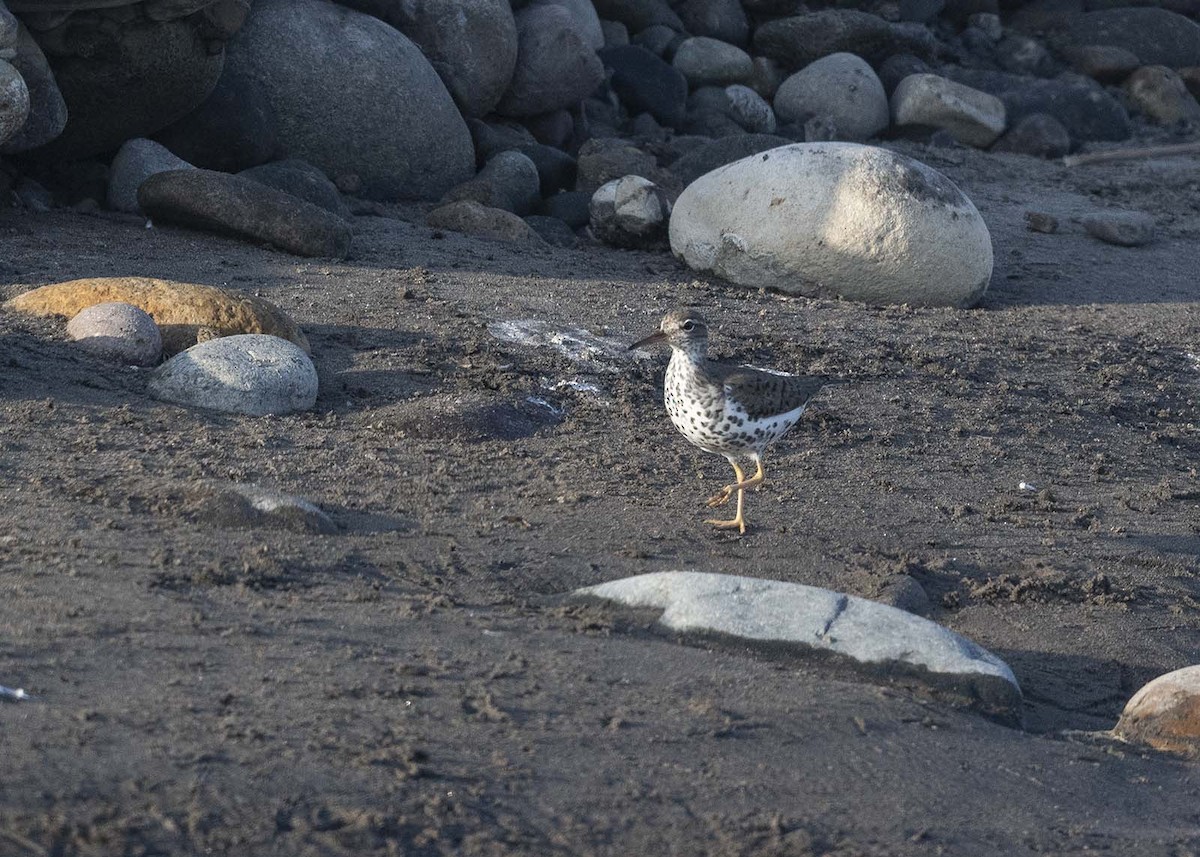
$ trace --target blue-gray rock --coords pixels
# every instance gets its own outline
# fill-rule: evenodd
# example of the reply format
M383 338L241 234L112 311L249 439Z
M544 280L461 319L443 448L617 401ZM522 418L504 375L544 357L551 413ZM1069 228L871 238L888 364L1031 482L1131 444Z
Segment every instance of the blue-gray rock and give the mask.
M579 246L579 238L566 222L555 217L540 215L527 215L524 219L529 226L548 244L559 247L572 248Z
M545 198L540 205L538 210L541 215L554 218L564 222L573 229L577 229L587 225L589 221L589 207L592 194L584 191L564 191Z
M557 5L541 5L524 8L516 14L518 41L517 61L510 84L495 110L502 115L518 117L534 116L577 104L589 95L603 80L604 72L596 53L584 40L569 11Z
M776 115L781 122L802 123L813 117L822 118L831 124L837 139L861 141L877 135L889 126L888 99L881 82L870 65L858 56L848 53L834 53L813 62L786 79L776 93L773 106Z
M7 141L16 135L25 123L30 112L30 101L29 92L24 80L17 69L9 63L0 58L0 142Z
M1053 115L1070 133L1072 140L1079 142L1101 140L1125 140L1132 134L1132 126L1125 108L1094 80L1067 72L1053 79L1039 79L1005 73L962 68L946 67L941 71L945 76L971 87L997 96L1004 104L1010 125L1031 114L1042 113Z
M532 161L538 173L541 196L548 196L560 190L574 187L577 176L577 160L560 149L536 143L528 143L516 146L514 150L524 155Z
M473 200L489 207L501 209L521 216L530 213L540 198L540 179L538 171L532 160L518 151L509 150L493 155L476 177L449 190L443 199L444 203L462 200Z
M240 34L228 45L228 64L234 72L259 80L276 115L283 157L297 157L316 165L337 182L345 175L357 175L362 196L372 199L435 198L473 174L474 154L469 132L446 87L415 44L399 32L378 19L319 0L257 0Z
M534 137L537 142L552 147L564 148L568 147L575 133L575 123L570 111L563 108L547 113L523 119L522 124Z
M350 211L337 188L321 169L300 159L287 159L264 164L241 171L237 174L284 192L324 209L345 219L350 217Z
M1058 158L1064 156L1070 151L1071 143L1069 133L1058 120L1047 114L1030 114L1019 121L993 144L991 151L1021 154L1044 158Z
M645 48L666 61L671 62L677 49L687 37L676 30L665 25L657 24L645 29L632 38L629 43Z
M282 151L277 118L265 85L252 75L231 67L225 70L212 94L197 108L156 134L154 138L185 160L199 167L225 172L235 172L271 161Z
M663 610L657 622L668 630L684 634L717 635L769 646L776 652L783 646L798 653L821 652L841 656L862 667L918 678L932 688L960 694L991 715L1019 722L1022 693L1010 667L992 653L938 624L899 609L835 591L800 584L721 574L677 571L642 575L575 590L573 598L607 600L630 608Z
M597 12L600 18L619 22L625 25L630 35L635 36L652 25L661 24L680 32L687 31L682 22L665 0L593 0Z
M601 20L601 27L604 37L604 46L609 47L615 47L630 44L630 36L627 28L622 22L607 20Z
M925 61L910 53L898 53L889 57L880 64L878 71L878 76L889 98L899 84L904 78L914 74L931 73L931 68Z
M88 352L103 359L135 366L154 366L162 356L162 338L158 327L149 313L139 307L123 302L103 302L84 308L67 323L67 335Z
M935 19L945 6L945 0L899 0L899 13L901 20L923 23L927 23Z
M893 45L892 29L886 20L874 15L851 9L828 9L822 11L768 21L757 28L753 38L754 48L790 69L801 68L827 55L842 52L850 52L871 60L880 59Z
M750 28L745 11L739 0L684 0L674 6L687 32L694 36L709 37L741 47L748 46Z
M19 73L27 88L29 97L29 113L21 127L0 146L0 153L19 153L45 144L59 136L65 127L67 120L67 107L57 83L43 53L24 25L17 28L14 48L15 55L10 62Z
M759 134L746 134L721 138L702 145L681 156L671 165L670 169L685 187L702 176L722 166L768 150L791 144L792 140L778 136Z
M613 246L628 249L654 249L666 246L671 206L666 194L652 182L640 176L631 175L606 183L593 194L589 207L589 221L591 229L597 239Z
M672 64L685 78L692 88L709 85L725 85L745 82L751 79L753 72L752 58L743 50L729 43L706 37L693 37L681 42L673 57Z
M381 19L405 35L417 45L440 77L465 117L483 116L492 110L509 84L517 56L517 36L513 13L507 0L336 0L341 4Z
M1157 65L1142 67L1133 73L1123 84L1130 106L1157 123L1170 124L1182 121L1200 122L1200 105L1191 94L1180 75L1166 66Z
M1080 46L1066 46L1061 49L1062 56L1071 64L1073 69L1102 83L1110 84L1119 83L1139 67L1141 63L1137 56L1124 48L1108 45L1084 45Z
M155 370L148 384L149 393L157 399L191 407L256 416L289 414L311 409L317 400L318 377L313 363L300 347L284 339L264 334L241 334L201 342L176 355Z
M590 0L534 0L533 5L559 5L569 12L585 44L593 50L598 50L605 46L604 32L594 6Z
M657 162L653 155L643 151L628 141L617 139L600 139L594 138L586 142L579 151L576 189L591 193L607 182L629 175L639 175L653 179L658 170Z
M517 148L522 145L536 143L536 139L526 128L512 120L498 121L491 122L472 118L467 121L477 155L477 164L481 166L494 155L502 151Z
M753 65L753 72L748 85L756 91L760 96L769 101L773 99L775 94L785 78L786 74L778 62L766 57L754 57L752 61Z
M130 213L141 212L137 197L138 189L144 181L152 175L162 172L190 169L194 166L176 156L161 144L144 138L136 138L126 142L120 149L110 165L107 193L107 205L114 210Z
M1115 8L1095 11L1079 16L1059 38L1061 45L1108 45L1123 48L1131 52L1145 65L1163 65L1175 68L1200 65L1200 25L1187 17L1162 8Z
M749 133L760 134L772 134L776 131L777 118L771 105L754 90L747 86L735 84L726 87L724 91L729 101L729 115L738 125Z
M143 181L138 190L138 203L145 213L156 220L269 243L296 255L344 258L348 255L352 237L349 227L342 218L296 197L247 178L200 169L156 173Z
M656 55L639 46L631 45L625 47L605 48L598 54L605 68L611 71L611 87L631 115L646 111L663 125L676 129L683 123L688 93L688 82L681 73Z
M1113 210L1100 212L1083 218L1083 225L1088 234L1106 243L1128 247L1142 246L1156 240L1156 226L1154 218L1146 212Z
M1038 76L1046 76L1054 71L1054 63L1049 52L1040 41L1019 33L1011 32L1000 39L996 46L994 54L997 62L1003 69L1011 73Z

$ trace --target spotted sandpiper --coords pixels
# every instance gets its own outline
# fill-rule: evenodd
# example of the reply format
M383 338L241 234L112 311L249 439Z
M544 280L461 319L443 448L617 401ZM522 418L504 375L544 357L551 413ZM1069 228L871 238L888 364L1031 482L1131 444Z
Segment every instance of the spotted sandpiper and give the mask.
M663 318L658 331L630 346L630 350L665 341L673 349L664 384L666 408L673 424L689 442L703 450L725 456L733 468L737 479L707 500L711 508L725 504L736 493L736 515L732 520L706 520L718 528L737 528L743 535L747 529L743 513L744 493L764 482L763 452L798 421L812 396L826 383L823 379L798 376L758 368L717 363L707 357L708 325L700 315L689 309L674 309ZM748 457L756 466L756 474L747 480L739 463L739 457Z

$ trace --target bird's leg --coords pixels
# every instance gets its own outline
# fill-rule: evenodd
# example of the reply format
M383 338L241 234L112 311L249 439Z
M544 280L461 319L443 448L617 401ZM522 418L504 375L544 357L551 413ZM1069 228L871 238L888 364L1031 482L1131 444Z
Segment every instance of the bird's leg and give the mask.
M746 525L743 514L744 497L745 491L739 488L737 491L737 497L736 516L731 520L707 520L706 523L713 525L718 528L737 528L742 535L746 530Z
M713 495L708 499L707 504L710 508L715 508L728 502L734 493L745 479L744 473L735 459L729 457L728 461L732 466L736 476L736 483L724 487L721 492Z

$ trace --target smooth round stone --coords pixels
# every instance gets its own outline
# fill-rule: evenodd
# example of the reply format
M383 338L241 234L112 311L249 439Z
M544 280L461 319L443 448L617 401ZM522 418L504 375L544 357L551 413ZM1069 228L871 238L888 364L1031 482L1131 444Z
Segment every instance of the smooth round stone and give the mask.
M734 83L724 89L729 102L729 116L749 133L760 134L773 134L777 126L777 119L774 111L769 103L750 87Z
M1007 120L1005 105L999 98L934 74L916 74L903 79L893 93L891 99L891 111L894 124L927 126L947 131L959 142L978 147L987 147L1004 132Z
M558 5L538 5L520 10L516 15L518 46L516 64L508 87L494 110L500 114L515 117L535 116L574 105L588 96L603 81L604 71L595 50L587 44L569 10Z
M1069 152L1071 143L1069 133L1057 119L1047 114L1038 113L1029 115L1020 120L993 145L991 151L1031 155L1044 158L1055 158L1064 156Z
M1200 121L1200 103L1192 96L1182 78L1172 69L1161 65L1141 67L1126 80L1124 87L1130 103L1137 110L1156 122L1170 124L1183 120Z
M214 339L199 343L167 361L154 372L149 384L149 392L156 398L182 405L230 413L238 413L256 416L301 412L313 408L318 390L318 375L312 362L299 346L278 337L260 334L245 334Z
M1156 236L1156 225L1153 216L1145 212L1116 210L1102 212L1083 218L1083 225L1088 234L1106 243L1119 246L1132 247L1141 246L1152 242Z
M489 207L501 209L520 215L529 214L540 199L540 177L536 166L530 158L518 151L502 151L492 157L475 178L452 189L444 196L443 201L473 200Z
M30 97L26 83L15 67L6 61L0 60L0 142L4 142L15 136L21 129L29 115L30 109Z
M869 64L856 55L842 52L815 61L785 80L775 94L774 109L778 119L784 122L804 122L813 117L819 117L831 122L837 138L854 141L866 140L886 129L889 122L889 104L882 83Z
M849 143L801 143L777 148L739 160L704 175L688 186L676 201L669 228L672 252L691 267L752 288L768 287L806 296L835 296L872 303L967 307L976 303L985 292L992 274L993 254L989 231L972 202L945 176L922 163L883 149Z
M127 213L137 213L141 211L137 197L138 189L147 178L158 173L176 170L192 169L193 165L175 155L161 144L145 138L133 138L122 145L110 165L107 201L110 208Z
M682 42L674 54L672 65L685 77L692 88L708 85L723 85L748 81L753 75L753 61L745 51L733 45L713 38L703 37L693 37Z
M127 303L117 302L104 302L85 308L72 318L67 327L67 334L87 351L102 358L129 365L150 366L157 363L162 353L162 341L159 329L153 319L145 310Z
M459 200L435 208L426 215L426 224L433 228L449 230L488 239L520 243L543 244L542 238L522 218L512 212L487 206L473 200Z
M1145 744L1164 751L1181 753L1193 757L1200 756L1200 664L1182 668L1158 677L1145 685L1129 700L1113 732L1116 737L1132 743Z
M49 142L63 132L67 122L67 107L52 71L41 49L26 27L20 26L17 32L14 56L10 62L20 74L28 90L30 107L28 116L17 132L5 141L1 150L6 153L24 152Z

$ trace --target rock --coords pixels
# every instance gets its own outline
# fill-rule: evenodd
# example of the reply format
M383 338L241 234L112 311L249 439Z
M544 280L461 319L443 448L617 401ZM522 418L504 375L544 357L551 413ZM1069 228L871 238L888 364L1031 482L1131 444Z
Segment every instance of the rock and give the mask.
M543 243L540 237L524 220L511 212L485 206L473 200L463 200L443 205L429 212L425 219L430 227L444 229L489 239L522 243Z
M525 215L532 211L540 198L540 179L538 171L532 160L521 152L509 150L494 155L475 178L448 191L442 201L474 200L485 206L501 209L520 215Z
M665 0L592 0L600 18L619 22L625 25L630 35L635 35L653 25L661 24L679 32L685 32L686 28Z
M601 28L604 35L604 47L616 47L630 44L630 39L628 30L624 24L616 21L601 20Z
M30 96L25 82L18 70L8 62L0 59L0 142L8 141L16 136L28 118L30 111Z
M15 55L11 60L12 65L20 75L28 91L29 103L29 113L17 132L7 138L0 148L0 152L12 154L26 151L46 144L61 134L68 119L66 104L52 72L42 51L27 29L22 24L17 31L15 46Z
M1177 72L1190 94L1196 99L1200 100L1200 66L1180 68Z
M539 179L541 196L548 196L562 189L574 188L577 176L577 160L559 149L535 143L516 146L513 150L526 156L535 166Z
M791 140L779 136L756 134L747 134L721 138L702 145L679 158L671 165L670 169L685 187L702 176L726 164L772 149L792 144Z
M128 365L154 366L162 356L162 338L153 318L141 308L122 302L104 302L84 308L67 325L67 335L86 350L99 357Z
M1070 150L1071 143L1069 133L1058 120L1047 114L1030 114L1019 121L992 146L992 151L1022 154L1045 158L1057 158L1066 155Z
M1045 113L1054 116L1068 131L1073 141L1124 140L1133 132L1126 110L1102 87L1093 80L1066 72L1051 81L999 72L947 68L946 75L965 85L989 93L1003 100L1010 125L1033 113Z
M1053 234L1057 232L1059 225L1058 219L1048 213L1032 211L1025 211L1025 217L1026 227L1030 231L1046 234Z
M928 23L934 20L943 9L945 5L945 0L899 0L899 16L901 20L923 23Z
M861 141L877 135L889 126L888 99L882 84L870 66L860 58L850 53L835 53L815 61L786 79L775 94L774 111L782 122L802 123L815 116L825 118L832 124L838 139Z
M708 85L723 85L748 81L753 73L753 64L750 56L738 47L715 39L703 37L692 37L681 43L675 53L672 62L673 67L683 75L692 88Z
M605 49L598 54L605 68L611 70L610 85L630 114L647 112L664 125L674 128L679 127L683 121L688 93L688 84L682 73L649 51L636 45Z
M689 95L683 129L687 135L693 135L709 137L720 137L741 134L744 130L733 116L734 110L731 98L724 89L716 87L701 87Z
M129 138L150 136L188 113L208 97L222 74L224 33L219 39L210 37L210 26L199 16L161 22L139 17L120 25L100 12L89 15L74 14L56 31L37 34L66 107L67 121L60 135L30 152L43 161L77 160L115 150Z
M555 217L550 217L542 215L526 215L524 220L546 243L556 247L571 248L577 247L579 243L578 237L567 223Z
M242 32L228 46L228 66L241 80L254 79L261 85L276 116L282 156L304 159L335 179L347 173L359 176L361 196L379 200L406 198L434 199L473 174L474 153L467 127L444 84L413 42L378 19L319 0L256 0ZM279 45L288 45L286 56L280 53Z
M749 23L741 3L737 0L683 0L674 7L684 25L684 31L694 36L714 38L735 46L747 46L749 39Z
M592 194L588 192L578 191L566 191L550 196L543 200L539 208L540 214L560 220L564 222L573 229L578 229L588 224L590 217L589 207Z
M753 67L752 76L748 84L757 93L763 98L769 101L773 99L776 92L786 76L781 66L775 61L766 57L754 57L752 61Z
M336 215L303 200L250 179L207 170L190 169L155 174L143 182L138 191L138 203L146 214L157 220L257 241L267 242L295 255L345 258L349 253L352 236L346 222Z
M631 39L629 43L646 49L668 62L671 62L678 48L686 39L683 34L668 26L657 24L649 27L639 33Z
M20 204L31 211L40 212L47 212L53 207L54 201L52 196L48 190L33 178L23 175L16 183L13 190Z
M946 130L960 142L982 148L990 145L1006 128L1006 108L999 98L933 74L919 74L903 79L891 97L892 120L898 125L920 125Z
M841 52L850 52L871 60L881 57L892 44L892 30L888 23L877 16L851 9L829 9L823 11L769 21L758 27L753 37L754 49L791 69L801 68L825 56Z
M993 12L976 12L968 15L966 19L968 26L979 30L993 43L1000 41L1004 33L1002 22L1000 16Z
M925 61L912 54L901 53L892 55L880 65L878 75L882 85L889 98L901 81L909 75L930 73L931 69Z
M603 184L626 175L640 175L653 179L658 170L657 163L654 157L626 141L617 139L592 139L585 143L579 151L578 164L577 190L592 193Z
M1160 65L1139 68L1125 81L1124 88L1131 106L1156 122L1170 124L1181 121L1200 121L1200 105L1188 90L1182 78L1171 69Z
M265 85L256 78L227 67L210 96L197 108L155 135L155 139L189 163L199 167L226 172L236 172L274 160L283 147L280 141L278 122Z
M721 574L676 571L639 575L577 590L571 596L576 599L602 599L628 607L661 609L658 625L681 634L717 635L770 646L772 651L788 650L801 654L817 651L840 656L860 667L918 678L935 690L946 691L991 714L1011 722L1019 721L1022 697L1018 683L1007 665L985 649L937 624L897 608L842 593L806 585Z
M1143 686L1127 703L1113 732L1114 736L1126 742L1151 746L1158 750L1181 754L1191 758L1200 758L1200 666L1188 666L1160 676Z
M309 410L315 405L318 391L318 376L312 362L302 349L280 337L258 334L241 334L201 342L171 358L154 371L147 386L150 394L160 400L191 407L256 416L289 414Z
M192 165L177 157L161 144L144 138L136 138L126 142L118 151L110 166L107 193L107 205L114 210L130 213L140 213L137 197L138 189L145 179L157 173L178 170L193 169Z
M131 304L147 312L159 327L165 354L174 354L196 343L198 331L203 328L222 336L246 333L268 334L287 339L308 353L310 345L298 325L280 308L260 298L210 286L139 277L82 279L47 285L21 294L2 304L7 309L41 316L56 315L73 318L87 308L101 303L118 302Z
M534 5L557 5L562 7L570 13L577 29L586 45L595 52L605 46L604 32L594 6L590 0L535 0Z
M1054 64L1049 53L1040 41L1018 33L1008 33L996 45L995 56L998 63L1005 70L1013 73L1040 76L1046 75L1052 71Z
M477 162L480 167L494 155L506 150L517 149L524 145L536 143L536 139L525 127L510 120L489 122L473 118L467 121L477 155Z
M692 182L676 201L669 226L672 252L695 270L711 272L734 283L755 288L766 287L809 296L834 296L877 304L968 307L976 303L989 285L993 261L990 235L976 208L949 179L926 165L888 150L848 143L801 143L778 148L728 164Z
M562 149L568 148L574 135L575 129L574 119L569 111L565 109L559 109L549 113L523 119L523 126L533 134L536 141L541 144Z
M1156 236L1156 226L1154 218L1147 213L1136 211L1105 211L1083 218L1083 225L1088 234L1106 243L1128 247L1141 246L1152 242Z
M303 498L251 484L214 481L186 485L180 512L183 517L193 522L221 528L275 529L301 533L327 535L337 533L339 528L327 514L314 504Z
M1089 12L1072 21L1070 28L1060 36L1060 43L1065 46L1100 45L1114 46L1127 50L1137 57L1142 65L1162 65L1174 68L1200 64L1200 25L1182 15L1160 8L1115 8Z
M753 134L773 134L777 126L777 119L773 109L757 92L746 86L735 84L726 87L724 91L727 97L729 106L729 115L740 127Z
M349 209L334 183L318 168L300 159L287 159L253 167L242 171L238 175L299 198L345 219L351 217Z
M590 203L590 224L593 232L598 239L612 246L633 249L653 249L665 245L671 206L665 194L652 182L640 176L631 175L606 183L595 192Z
M1110 45L1081 45L1064 47L1062 51L1064 57L1077 71L1102 83L1110 84L1119 83L1140 66L1138 57L1126 49Z
M518 51L517 60L510 84L496 108L502 115L518 117L533 116L574 105L586 98L604 79L604 71L596 52L586 44L567 9L553 5L541 5L526 8L517 13Z

